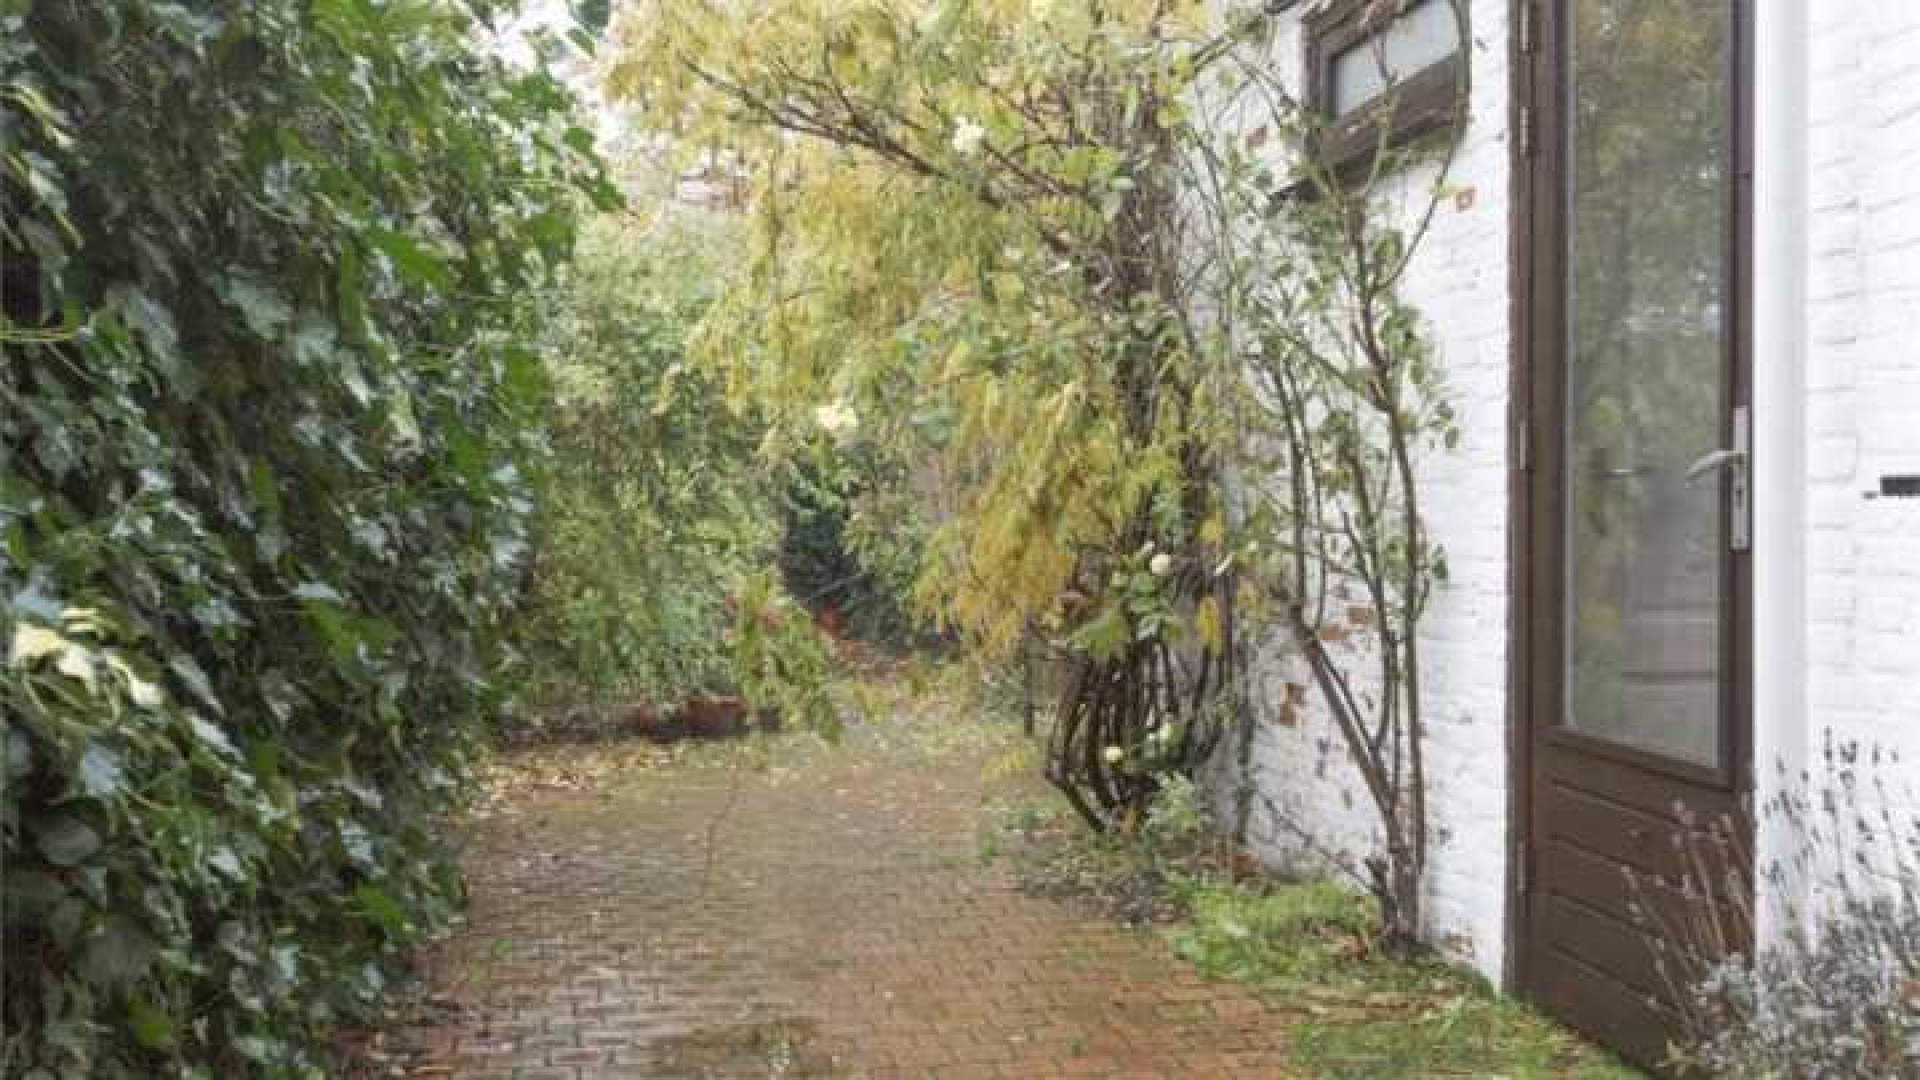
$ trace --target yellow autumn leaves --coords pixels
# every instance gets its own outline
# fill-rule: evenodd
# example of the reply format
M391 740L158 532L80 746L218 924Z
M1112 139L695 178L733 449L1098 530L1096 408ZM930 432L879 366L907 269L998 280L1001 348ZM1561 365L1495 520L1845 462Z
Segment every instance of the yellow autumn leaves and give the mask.
M1112 218L1137 192L1128 171L1143 164L1132 134L1141 110L1156 116L1187 78L1180 40L1198 39L1211 16L1200 0L1112 0L1092 4L1018 0L642 0L620 19L607 86L689 153L734 159L752 180L753 247L694 343L703 361L725 372L731 392L774 422L769 453L823 441L844 448L856 440L941 477L943 512L917 593L921 603L990 654L1007 651L1028 628L1054 619L1088 553L1119 549L1153 494L1181 484L1181 430L1137 418L1137 367L1151 320L1103 284L1121 271ZM1220 614L1209 605L1196 623L1203 641L1218 642Z

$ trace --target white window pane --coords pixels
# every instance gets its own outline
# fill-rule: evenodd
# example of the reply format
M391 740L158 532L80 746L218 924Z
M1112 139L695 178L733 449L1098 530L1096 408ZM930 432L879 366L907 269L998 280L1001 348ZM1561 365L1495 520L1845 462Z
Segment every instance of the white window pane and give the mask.
M1389 88L1458 53L1460 45L1458 22L1450 0L1423 0L1394 19L1381 31L1359 41L1332 59L1331 108L1335 119L1346 116L1386 95Z

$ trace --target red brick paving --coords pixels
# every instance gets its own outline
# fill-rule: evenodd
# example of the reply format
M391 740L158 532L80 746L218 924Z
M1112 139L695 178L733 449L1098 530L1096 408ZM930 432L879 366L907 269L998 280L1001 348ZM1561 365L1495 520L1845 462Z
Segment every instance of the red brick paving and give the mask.
M1285 1077L1286 1016L1237 986L1207 981L1177 962L1153 934L1093 921L1053 902L1027 897L976 853L982 789L977 752L900 753L875 738L856 738L836 752L807 753L800 767L762 771L687 766L621 775L591 791L531 791L515 797L511 814L478 824L466 859L473 899L468 926L428 959L432 992L459 1004L457 1021L412 1033L426 1057L417 1074L484 1078L717 1077L1024 1078L1057 1077Z

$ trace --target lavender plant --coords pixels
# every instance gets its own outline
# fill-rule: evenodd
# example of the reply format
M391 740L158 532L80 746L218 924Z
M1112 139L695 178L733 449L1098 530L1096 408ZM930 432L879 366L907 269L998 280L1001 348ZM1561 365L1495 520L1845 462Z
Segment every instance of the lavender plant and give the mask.
M1709 1075L1751 1078L1920 1077L1920 819L1912 793L1890 789L1887 778L1899 761L1894 753L1828 738L1817 773L1806 771L1759 811L1763 821L1792 839L1785 855L1761 867L1729 841L1732 829L1690 830L1683 844L1690 869L1685 891L1691 901L1679 923L1656 935L1678 945L1656 953L1681 1021L1683 1045L1675 1050L1676 1066ZM1753 939L1755 878L1763 894L1780 898L1781 931L1762 949L1731 947ZM1651 920L1656 905L1640 905Z

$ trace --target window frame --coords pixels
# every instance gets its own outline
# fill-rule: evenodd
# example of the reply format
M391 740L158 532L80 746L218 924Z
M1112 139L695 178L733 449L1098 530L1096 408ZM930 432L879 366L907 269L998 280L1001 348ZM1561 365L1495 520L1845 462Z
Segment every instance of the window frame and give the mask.
M1339 172L1370 165L1375 152L1398 149L1465 121L1470 96L1469 27L1464 20L1464 5L1456 9L1462 16L1459 45L1451 55L1387 86L1383 94L1340 120L1334 116L1334 59L1384 30L1419 2L1433 2L1454 8L1453 0L1331 0L1306 11L1301 18L1307 105L1324 127L1314 136L1315 152L1323 165Z

